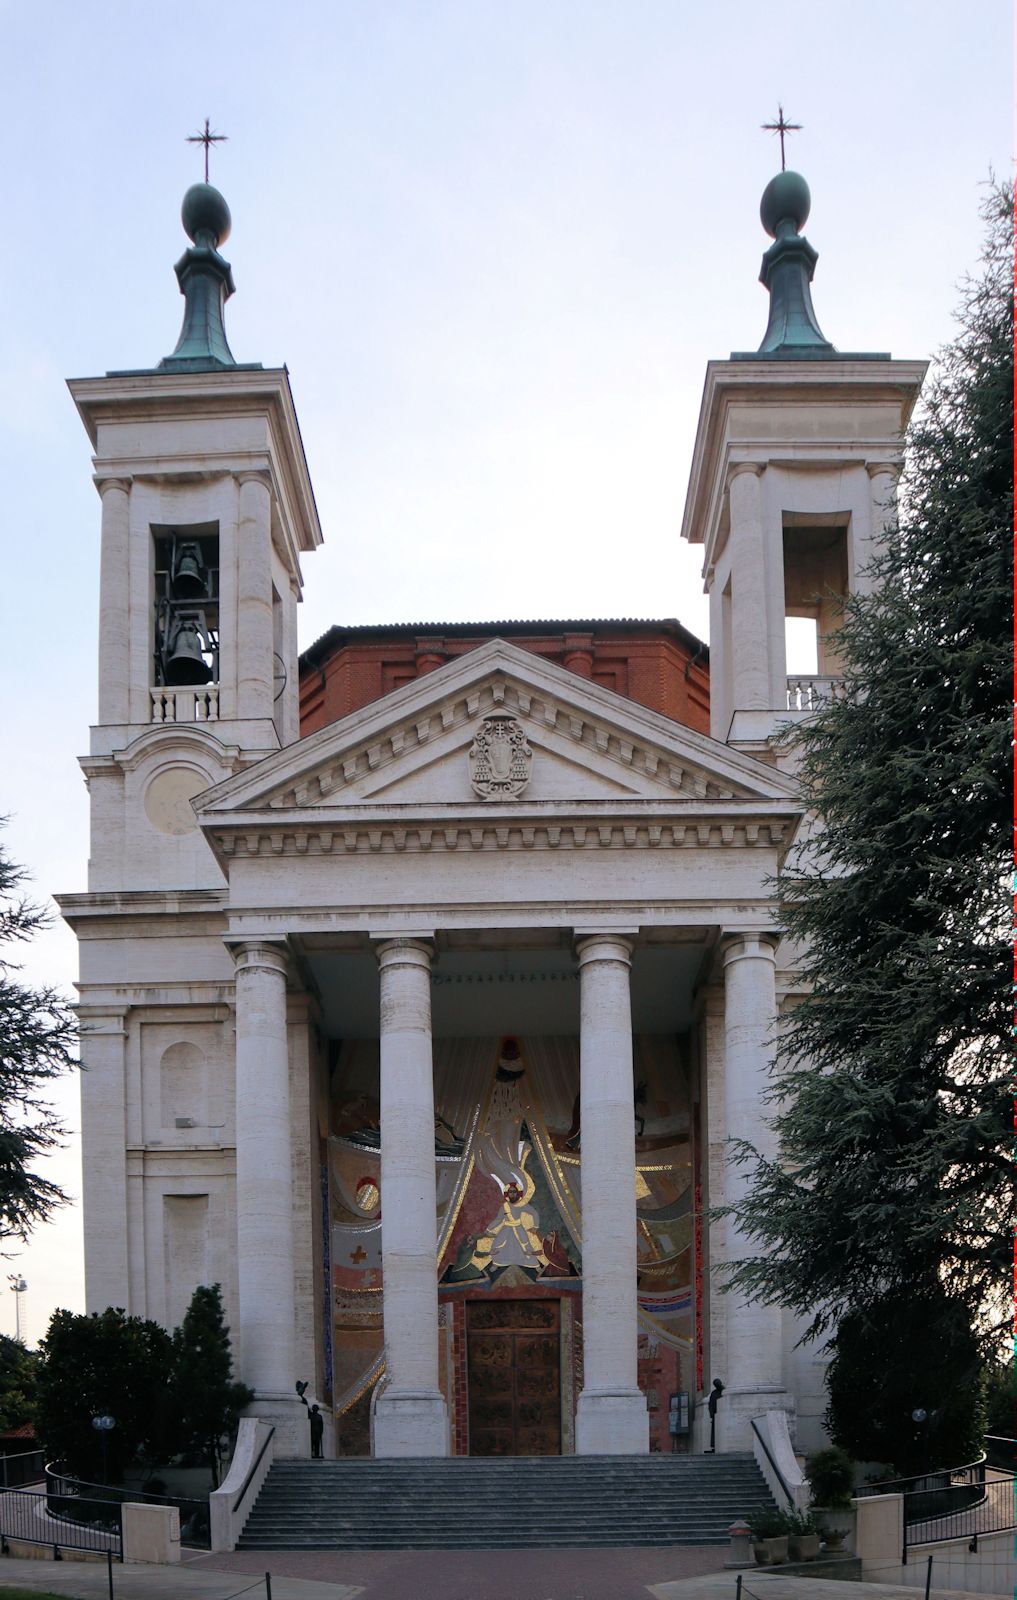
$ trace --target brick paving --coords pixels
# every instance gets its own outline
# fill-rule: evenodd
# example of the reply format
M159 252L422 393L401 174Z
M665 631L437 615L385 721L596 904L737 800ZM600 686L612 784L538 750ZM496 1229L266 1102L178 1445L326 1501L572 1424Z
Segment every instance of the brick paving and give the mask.
M197 1558L192 1566L237 1573L255 1576L264 1573L319 1582L362 1586L361 1600L648 1600L648 1586L720 1571L728 1551L720 1546L490 1550L306 1552L238 1552ZM730 1593L734 1595L734 1576L730 1575Z

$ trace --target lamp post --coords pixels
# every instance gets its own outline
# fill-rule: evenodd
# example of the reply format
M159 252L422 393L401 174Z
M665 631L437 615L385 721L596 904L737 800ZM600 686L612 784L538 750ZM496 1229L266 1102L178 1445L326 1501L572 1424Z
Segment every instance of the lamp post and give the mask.
M17 1273L8 1274L8 1280L15 1297L16 1321L16 1340L20 1343L22 1338L21 1321L21 1297L28 1287L27 1281Z
M115 1417L107 1414L92 1416L91 1422L94 1429L99 1432L102 1446L102 1479L104 1486L107 1481L107 1469L108 1437L110 1432L116 1425Z

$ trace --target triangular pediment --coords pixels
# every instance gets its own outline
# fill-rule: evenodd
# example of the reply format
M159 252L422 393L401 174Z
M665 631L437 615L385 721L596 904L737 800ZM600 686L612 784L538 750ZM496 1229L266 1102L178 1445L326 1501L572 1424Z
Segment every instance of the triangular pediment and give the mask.
M501 639L495 639L455 661L397 689L371 705L270 756L204 794L197 809L206 828L241 814L250 819L300 811L311 821L350 806L370 810L470 807L481 811L490 804L562 808L646 801L693 802L698 810L733 804L794 807L798 794L791 780L776 770ZM483 792L483 763L478 787L477 740L493 718L518 730L526 753L517 761L519 793Z

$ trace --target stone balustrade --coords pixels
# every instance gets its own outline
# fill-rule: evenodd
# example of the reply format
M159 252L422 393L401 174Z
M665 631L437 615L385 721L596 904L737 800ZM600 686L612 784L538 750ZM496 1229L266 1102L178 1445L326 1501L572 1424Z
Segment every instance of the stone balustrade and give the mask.
M217 683L196 686L176 687L163 686L151 688L151 722L158 724L215 722L219 720L219 691Z
M787 677L787 710L809 711L814 710L821 704L831 699L839 698L843 695L844 685L842 678L830 675L796 675Z

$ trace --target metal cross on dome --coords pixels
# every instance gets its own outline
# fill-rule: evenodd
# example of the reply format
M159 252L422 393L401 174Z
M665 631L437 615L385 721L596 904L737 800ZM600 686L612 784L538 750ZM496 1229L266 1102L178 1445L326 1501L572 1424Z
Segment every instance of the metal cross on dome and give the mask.
M770 131L779 134L781 150L781 171L786 170L785 151L785 133L795 131L801 131L802 125L789 122L785 119L782 105L778 103L778 119L772 123L761 125L764 131Z
M210 119L206 117L203 131L196 135L188 136L186 142L201 143L204 147L204 179L207 184L209 180L209 152L211 145L220 142L227 142L228 136L213 133L210 129Z

